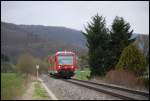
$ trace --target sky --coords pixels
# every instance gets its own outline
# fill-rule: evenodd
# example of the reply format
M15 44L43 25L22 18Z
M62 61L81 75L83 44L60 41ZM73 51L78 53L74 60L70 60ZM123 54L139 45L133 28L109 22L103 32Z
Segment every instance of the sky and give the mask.
M112 23L114 19L116 16L123 17L126 21L130 23L131 27L134 31L134 33L149 34L149 1L1 1L1 21L6 22L18 24L35 25L56 26L61 26L78 30L80 30L84 31L84 27L86 26L89 21L91 21L92 16L96 15L97 13L101 16L105 17L106 21L107 28L111 28Z

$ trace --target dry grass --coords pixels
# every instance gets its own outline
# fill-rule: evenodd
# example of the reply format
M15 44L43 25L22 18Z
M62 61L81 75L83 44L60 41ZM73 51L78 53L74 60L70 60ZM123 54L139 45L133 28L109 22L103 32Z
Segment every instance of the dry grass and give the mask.
M144 86L144 82L140 79L133 73L129 71L125 70L112 70L108 72L105 78L107 82L120 85L132 88L146 88Z

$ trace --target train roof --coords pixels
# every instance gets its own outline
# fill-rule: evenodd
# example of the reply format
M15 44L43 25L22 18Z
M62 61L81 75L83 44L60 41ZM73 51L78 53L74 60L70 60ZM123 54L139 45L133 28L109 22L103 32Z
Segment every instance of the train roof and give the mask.
M76 54L70 51L59 51L55 53L57 54L55 55L64 54Z

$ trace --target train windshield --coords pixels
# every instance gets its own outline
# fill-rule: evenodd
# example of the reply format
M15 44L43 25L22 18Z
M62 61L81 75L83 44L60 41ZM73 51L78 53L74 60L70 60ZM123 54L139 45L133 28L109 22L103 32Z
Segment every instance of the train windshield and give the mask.
M58 61L59 65L72 65L73 63L73 56L58 56Z

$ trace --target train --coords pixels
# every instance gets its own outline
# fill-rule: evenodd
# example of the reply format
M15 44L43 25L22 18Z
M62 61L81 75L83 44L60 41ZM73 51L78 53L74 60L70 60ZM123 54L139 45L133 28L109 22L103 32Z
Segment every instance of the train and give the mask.
M59 51L54 54L48 57L49 68L48 69L48 74L51 76L61 77L64 78L68 78L68 79L74 76L75 75L75 71L77 68L77 57L75 53L70 51Z

